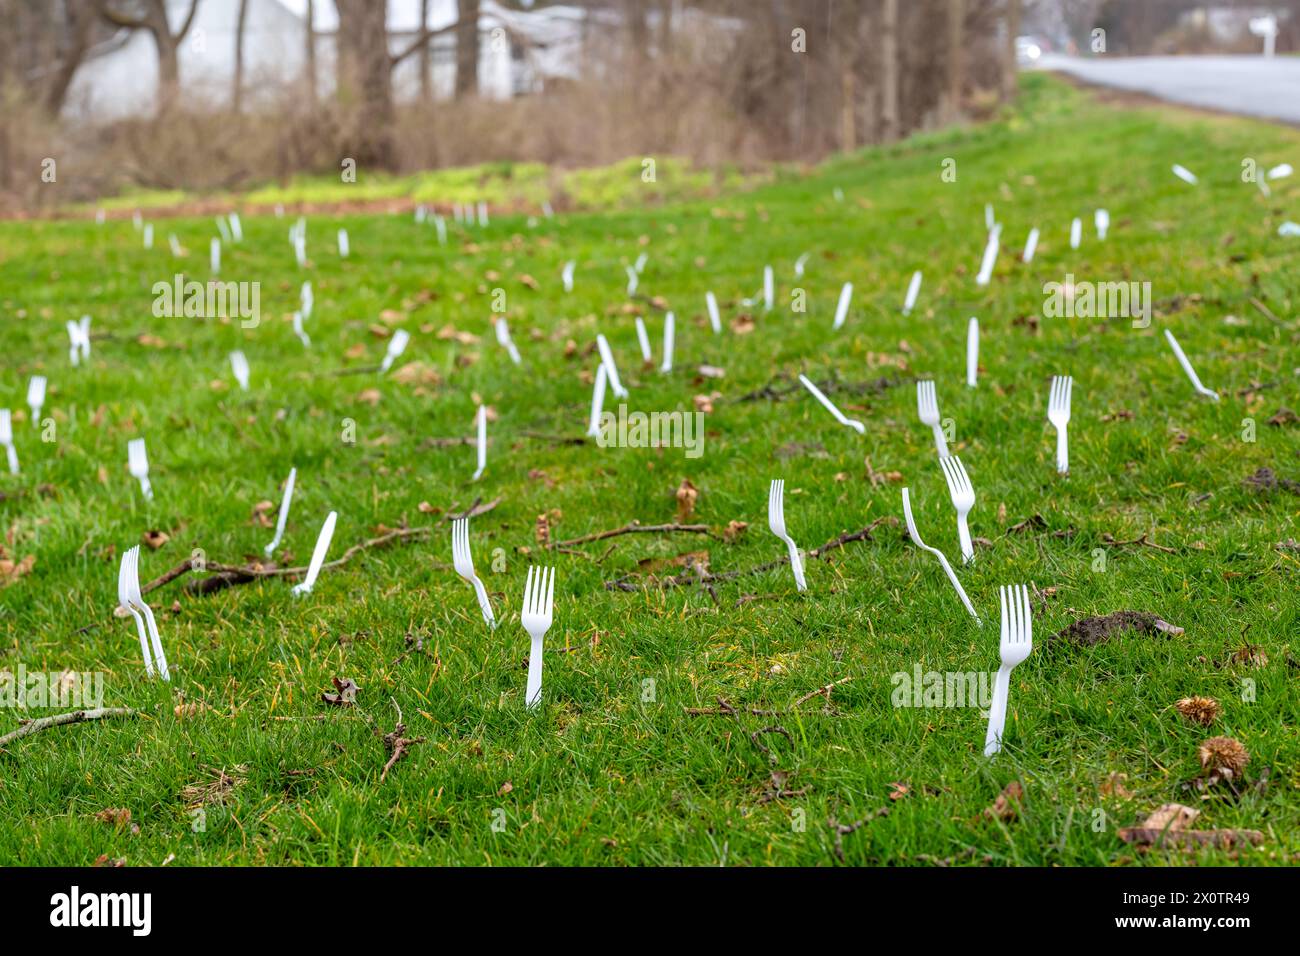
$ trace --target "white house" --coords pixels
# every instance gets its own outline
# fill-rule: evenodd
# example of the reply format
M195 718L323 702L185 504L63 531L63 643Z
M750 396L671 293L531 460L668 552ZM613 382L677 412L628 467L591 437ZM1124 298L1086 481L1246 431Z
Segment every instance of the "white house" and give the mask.
M509 9L492 0L481 0L479 22L479 92L487 98L504 99L540 90L548 80L577 76L588 15L582 7L560 5L522 11ZM91 51L74 78L65 106L65 114L81 121L106 121L151 114L157 101L158 65L153 39L146 30L123 31ZM306 60L306 0L249 0L244 31L245 101L254 102L303 79ZM178 51L181 88L186 101L221 106L231 102L240 0L199 0L195 21ZM337 16L332 0L315 0L313 19L318 89L325 96L333 89ZM455 80L455 31L437 36L431 42L432 89L436 97L451 97ZM391 51L403 50L420 31L420 0L388 0L388 25ZM413 97L419 88L419 58L413 54L394 69L394 89L398 99ZM436 29L454 24L458 16L456 0L429 0L427 28ZM190 0L167 0L169 22L178 30L188 12Z

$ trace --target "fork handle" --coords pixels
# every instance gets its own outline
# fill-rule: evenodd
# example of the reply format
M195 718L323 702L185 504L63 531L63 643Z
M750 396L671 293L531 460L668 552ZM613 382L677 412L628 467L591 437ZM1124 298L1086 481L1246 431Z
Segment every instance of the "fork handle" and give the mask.
M542 673L543 654L544 650L542 637L532 638L529 661L526 690L526 706L530 709L537 707L540 703L541 697Z
M6 450L10 472L15 475L19 473L19 466L15 446L11 443L6 445Z
M152 678L154 674L153 660L143 620L139 613L133 608L128 606L127 609L131 614L135 621L137 631L140 642L147 677Z
M1068 463L1068 429L1064 426L1057 429L1057 451L1056 456L1058 472L1063 474L1068 472L1069 468Z
M140 606L147 625L153 649L154 661L158 668L159 674L164 681L171 681L168 667L154 616L148 605L142 602Z
M1001 750L1001 741L1005 723L1009 691L1010 669L1002 665L997 672L994 685L985 743L984 756L992 756Z
M959 539L963 563L969 563L974 560L975 555L969 530L967 516L964 514L958 513L958 529Z
M147 476L142 476L139 479L143 495L146 501L153 501L153 494L150 482Z
M932 427L936 448L940 458L945 458L949 457L946 441L941 425L936 423Z
M496 622L488 596L485 588L476 575L472 580L474 586L481 611L486 623L493 629L496 627Z
M797 589L802 592L806 590L806 582L802 563L798 549L793 540L787 537L786 541L789 557L795 579Z

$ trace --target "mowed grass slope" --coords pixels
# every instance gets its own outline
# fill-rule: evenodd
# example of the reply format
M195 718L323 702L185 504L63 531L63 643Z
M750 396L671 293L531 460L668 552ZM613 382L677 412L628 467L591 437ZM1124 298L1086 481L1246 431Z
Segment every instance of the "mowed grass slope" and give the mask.
M1265 424L1280 407L1297 405L1296 248L1275 229L1296 214L1297 181L1276 181L1271 200L1240 180L1241 160L1296 161L1300 133L1258 123L1105 105L1052 79L1027 76L1022 107L1008 118L834 161L812 175L707 203L452 229L447 246L408 216L311 217L307 269L296 268L283 219L244 217L244 242L223 249L222 280L261 281L263 323L153 317L151 286L180 272L205 281L211 219L158 221L152 252L125 221L0 224L1 406L22 410L30 374L48 374L57 441L43 444L26 418L15 422L23 474L0 477L6 552L36 564L0 592L0 667L105 672L105 705L138 707L142 716L43 730L0 753L0 861L27 864L332 864L1042 864L1293 863L1300 848L1296 560L1296 496L1242 486L1258 467L1300 479L1298 426ZM305 565L326 512L340 513L330 557L386 528L431 526L431 537L362 553L297 599L279 578L194 597L179 579L150 594L174 676L170 686L145 679L132 621L114 617L118 557L152 528L171 539L140 557L145 582L201 547L210 562L257 559L274 532L252 519L258 502L275 501L291 465L299 474L281 564ZM1052 595L1036 609L1034 654L1014 672L1004 753L983 759L979 709L892 707L893 673L997 668L997 586L1031 581ZM610 337L634 410L686 411L715 390L703 454L550 441L585 431L598 331ZM974 626L933 559L904 540L899 491L909 485L923 537L958 560L955 524L929 430L917 422L914 379L931 375L976 489L977 563L956 569L986 623ZM889 515L900 521L807 566L809 591L797 593L788 566L700 587L654 588L680 554L706 550L712 573L751 569L785 554L767 528L768 482L784 477L787 529L807 550ZM1137 852L1116 835L1167 801L1198 806L1200 827L1262 830L1260 849ZM1044 282L1149 280L1158 311L1149 330L1120 319L1044 319ZM523 708L528 642L518 618L528 564L556 565L556 603L538 712ZM640 365L623 266L648 253L640 291L677 312L676 369L666 376ZM1124 609L1146 610L1186 629L1178 638L1121 634L1096 647L1047 646L1047 637L1081 617ZM683 478L700 490L692 516L719 536L633 534L545 554L536 517L549 512L553 540L675 519ZM470 587L452 572L448 514L481 499L500 503L470 523L475 558L502 624L488 633ZM1198 743L1216 733L1237 737L1252 753L1243 787L1195 793ZM1053 373L1074 375L1070 476L1057 476L1046 394ZM803 391L741 400L774 380L779 391L799 372L843 383L831 396L868 431L842 429ZM472 436L476 397L494 409L486 474L472 483L475 449L429 441ZM988 288L975 287L988 201L1003 224L1003 252ZM89 312L97 335L90 367L69 367L64 322ZM524 367L513 367L489 328L492 289L502 288ZM126 469L126 442L147 438L156 500L147 505ZM339 373L378 362L392 327L414 334L396 375ZM1172 705L1194 693L1219 698L1225 712L1208 730L1188 724ZM1195 396L1162 337L1172 328L1219 404ZM287 321L306 278L316 290L308 351ZM968 317L983 330L979 388L964 385ZM415 746L380 780L399 706ZM1025 788L1016 820L982 814L1012 780ZM746 307L768 262L777 270L777 308ZM252 362L252 391L235 388L226 355L241 347ZM355 708L323 704L335 676L360 685ZM845 328L829 330L843 281L857 289ZM926 274L916 312L899 313L912 270ZM708 330L705 290L722 300L724 334ZM1096 206L1111 211L1111 235L1100 244L1090 224ZM95 818L106 808L128 808L137 832ZM640 298L657 356L663 312ZM1034 263L1017 259L1031 226L1044 230ZM605 581L641 573L645 591L607 590ZM1086 219L1083 247L1068 249L1072 217ZM576 258L576 290L564 295L558 273ZM1201 175L1195 189L1170 175L1176 161ZM350 230L352 258L334 253L337 227ZM889 809L840 839L828 819L847 825ZM738 715L692 715L724 698ZM190 255L174 261L165 238L173 230ZM719 540L732 520L750 525L736 541ZM873 486L864 462L899 479ZM0 733L33 713L1 712ZM794 289L807 290L807 312L791 311ZM956 160L957 182L941 181L943 159ZM806 694L838 680L829 702ZM440 337L448 325L476 340Z

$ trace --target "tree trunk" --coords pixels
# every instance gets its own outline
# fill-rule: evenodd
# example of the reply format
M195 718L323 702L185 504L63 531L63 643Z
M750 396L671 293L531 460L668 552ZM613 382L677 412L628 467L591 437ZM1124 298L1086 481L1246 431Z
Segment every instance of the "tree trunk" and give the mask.
M337 84L339 102L346 120L345 146L347 155L358 163L391 169L394 161L393 125L394 113L390 77L390 57L387 44L386 3L369 0L335 0L339 20L337 36L338 49Z
M57 68L47 90L44 105L48 116L55 117L60 113L75 73L83 60L90 43L91 28L95 20L95 12L89 0L66 0L64 31L66 44L60 52ZM4 84L0 75L0 89Z
M170 35L154 32L154 36L158 59L159 80L156 109L159 115L165 114L173 109L180 100L180 89L178 44Z
M965 6L964 0L948 0L948 35L947 96L946 112L949 120L956 120L962 113L962 97L964 77L964 28Z
M432 99L430 68L431 70L430 43L426 42L420 46L418 58L419 80L419 94L421 102L427 105ZM421 0L420 7L420 30L428 29L428 16L429 0Z
M856 148L856 109L855 76L851 60L846 60L841 67L841 151L850 152Z
M881 140L887 143L896 141L899 137L899 111L898 24L898 0L883 0L881 14L881 102L880 106Z
M1020 28L1021 0L1006 0L1006 28L1007 32L1003 80L1003 96L1007 101L1015 97L1018 86L1018 63L1016 41Z
M479 41L479 0L458 0L458 22L456 30L456 70L455 95L458 99L478 95Z
M318 85L314 21L314 0L307 0L305 16L305 69L307 80L308 96L311 104L316 104L318 97Z
M236 114L241 113L245 62L244 55L244 38L247 15L248 0L240 0L237 17L235 41L235 55L232 98L232 111Z

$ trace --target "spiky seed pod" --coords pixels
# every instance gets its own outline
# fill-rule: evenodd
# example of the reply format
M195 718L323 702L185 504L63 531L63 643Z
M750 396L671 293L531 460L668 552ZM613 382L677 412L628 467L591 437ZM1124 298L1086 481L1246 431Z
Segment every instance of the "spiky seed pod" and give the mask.
M1249 754L1245 747L1236 739L1228 737L1215 737L1206 740L1199 746L1199 758L1204 769L1211 773L1219 772L1225 775L1238 776L1249 762Z
M1216 699L1210 697L1194 696L1181 699L1175 704L1176 708L1184 718L1203 726L1209 726L1222 714L1222 707Z

